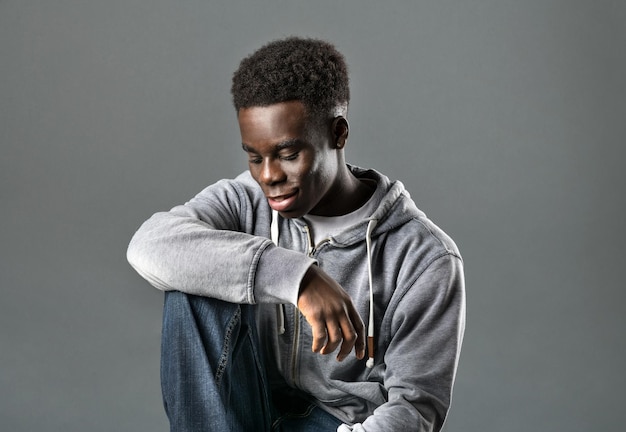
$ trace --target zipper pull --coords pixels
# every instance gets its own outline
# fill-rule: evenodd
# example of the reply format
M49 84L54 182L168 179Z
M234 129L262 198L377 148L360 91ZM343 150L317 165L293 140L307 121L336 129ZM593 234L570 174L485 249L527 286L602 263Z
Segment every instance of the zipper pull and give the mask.
M304 228L303 228L307 238L307 253L309 257L313 257L312 256L315 250L312 239L311 238L311 234L308 225L304 225Z

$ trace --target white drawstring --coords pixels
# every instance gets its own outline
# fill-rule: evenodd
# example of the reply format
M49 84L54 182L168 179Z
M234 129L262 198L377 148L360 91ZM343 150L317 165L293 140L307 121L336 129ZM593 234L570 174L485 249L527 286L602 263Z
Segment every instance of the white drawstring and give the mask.
M276 210L272 210L272 215L270 231L271 229L271 239L273 243L277 246L278 246L279 236L279 228L278 224L279 220L278 221L279 216L278 212Z
M367 337L368 357L369 357L365 365L371 369L374 365L375 340L374 335L374 292L373 283L372 260L372 252L371 239L372 233L377 224L377 220L371 219L368 223L366 234L367 260L369 285L369 316ZM270 230L271 232L271 239L277 247L278 246L279 236L279 231L278 220L279 216L277 211L273 210ZM285 334L285 316L284 305L277 304L278 334Z
M371 369L374 365L374 348L375 344L374 333L374 298L372 266L371 236L374 229L377 224L377 220L371 219L368 223L366 235L367 257L369 285L369 316L367 340L368 350L368 359L365 365Z
M272 210L272 216L271 225L270 229L271 239L276 246L278 246L279 238L279 228L278 224L279 218L278 212L276 210ZM285 333L285 313L283 304L277 304L277 308L278 334L281 335Z

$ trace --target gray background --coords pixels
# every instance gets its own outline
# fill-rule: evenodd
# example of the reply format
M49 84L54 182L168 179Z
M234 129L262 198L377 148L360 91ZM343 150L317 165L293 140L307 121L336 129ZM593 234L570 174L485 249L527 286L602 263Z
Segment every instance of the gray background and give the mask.
M168 426L161 407L158 369L162 295L137 276L125 262L125 247L136 227L152 213L185 201L206 185L246 169L234 113L229 102L230 76L241 58L268 40L294 34L328 38L344 52L351 68L353 97L347 158L354 164L374 167L404 182L420 207L457 240L466 261L468 304L467 332L447 431L623 431L625 374L624 241L626 110L626 4L622 1L285 1L50 0L34 1L0 0L0 198L2 205L0 233L0 429L15 431L166 431Z

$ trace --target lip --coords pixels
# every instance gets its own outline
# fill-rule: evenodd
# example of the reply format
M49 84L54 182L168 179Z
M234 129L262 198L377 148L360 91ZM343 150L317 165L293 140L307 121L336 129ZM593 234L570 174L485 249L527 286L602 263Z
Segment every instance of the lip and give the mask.
M297 191L295 191L290 193L281 195L269 196L267 197L268 203L273 210L281 212L285 211L293 205L296 199Z

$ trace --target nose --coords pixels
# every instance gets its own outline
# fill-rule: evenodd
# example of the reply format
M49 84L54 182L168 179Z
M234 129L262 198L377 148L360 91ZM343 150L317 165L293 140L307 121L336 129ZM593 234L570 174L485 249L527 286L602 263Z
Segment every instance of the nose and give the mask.
M264 160L259 175L259 181L267 185L273 185L279 183L285 179L285 174L280 165L279 160Z

